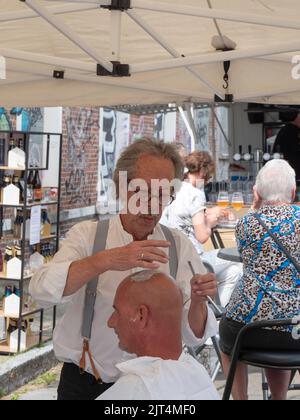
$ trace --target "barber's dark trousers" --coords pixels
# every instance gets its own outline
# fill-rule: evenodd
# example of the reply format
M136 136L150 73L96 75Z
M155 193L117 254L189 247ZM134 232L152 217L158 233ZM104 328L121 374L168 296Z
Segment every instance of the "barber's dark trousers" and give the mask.
M80 400L83 401L95 400L96 399L113 385L113 383L107 384L99 384L94 377L94 376L88 373L80 374L79 367L74 364L65 363L62 370L59 387L58 388L58 400L61 401L65 400L70 401Z

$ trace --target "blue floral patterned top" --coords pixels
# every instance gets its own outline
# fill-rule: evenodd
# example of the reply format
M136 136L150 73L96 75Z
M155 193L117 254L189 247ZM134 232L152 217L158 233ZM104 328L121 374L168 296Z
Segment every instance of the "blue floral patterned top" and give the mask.
M243 275L237 286L227 307L227 318L246 324L256 321L265 320L276 320L295 317L300 315L300 274L294 266L266 231L253 216L253 212L251 212L238 222L236 233L239 250L242 256L244 267ZM296 260L300 262L300 207L294 206L265 206L257 212L268 227L278 238Z

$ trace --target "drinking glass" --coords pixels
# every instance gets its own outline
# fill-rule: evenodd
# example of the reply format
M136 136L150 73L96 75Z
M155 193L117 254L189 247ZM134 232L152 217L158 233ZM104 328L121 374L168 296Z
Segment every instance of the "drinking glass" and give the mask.
M229 206L229 193L225 191L220 191L222 192L219 192L217 203L219 207L224 208L228 208Z
M239 211L243 208L244 204L244 200L243 195L241 192L237 192L233 194L231 204L235 211Z

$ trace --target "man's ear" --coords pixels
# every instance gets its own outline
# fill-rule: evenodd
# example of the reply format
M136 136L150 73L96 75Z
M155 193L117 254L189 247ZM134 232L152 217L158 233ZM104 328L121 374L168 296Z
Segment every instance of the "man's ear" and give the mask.
M296 198L296 188L293 188L292 192L291 201L292 202L294 202Z
M138 320L139 324L142 329L146 328L149 322L150 316L150 312L149 308L145 305L141 305L139 308L138 315Z

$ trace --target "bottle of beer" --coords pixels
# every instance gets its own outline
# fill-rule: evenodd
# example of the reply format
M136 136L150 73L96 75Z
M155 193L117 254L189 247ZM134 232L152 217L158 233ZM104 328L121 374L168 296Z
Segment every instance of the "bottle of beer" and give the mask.
M17 212L16 219L15 217L13 228L13 232L14 238L21 238L21 234L22 216L22 210L19 210L18 208Z
M13 257L13 252L12 247L7 246L5 251L3 265L3 276L6 277L7 277L7 264Z
M20 290L20 289L15 286L13 288L13 294L14 294L19 297L21 297Z
M22 251L21 247L17 246L15 248L15 254L16 258L20 259L22 262Z
M5 188L11 184L11 177L7 175L5 175L4 178L1 191L1 202L3 202L3 192L4 188Z
M16 146L15 141L12 134L10 134L9 147L9 151L13 150Z
M5 164L5 148L6 142L5 138L0 138L0 166L4 166Z
M24 139L21 137L20 137L17 142L18 148L21 148L19 149L24 150Z
M38 170L36 170L35 173L33 183L33 193L34 201L37 202L42 201L42 186Z
M26 172L22 171L18 181L18 185L17 185L20 190L20 199L23 204L25 201L24 187L25 181L24 182L25 177L25 173ZM16 176L15 179L17 178Z
M6 286L5 288L5 292L4 297L7 298L12 295L13 291L13 290L11 286Z
M28 203L32 203L33 201L33 190L34 184L33 186L34 178L34 171L30 169L27 181L27 199Z

